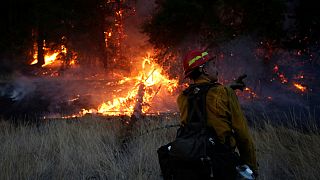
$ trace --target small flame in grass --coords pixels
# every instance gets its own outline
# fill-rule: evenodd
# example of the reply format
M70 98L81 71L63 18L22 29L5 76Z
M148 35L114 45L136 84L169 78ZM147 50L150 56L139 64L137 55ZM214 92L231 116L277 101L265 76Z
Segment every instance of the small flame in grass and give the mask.
M301 91L304 92L307 90L307 87L302 85L298 83L293 83L294 86Z

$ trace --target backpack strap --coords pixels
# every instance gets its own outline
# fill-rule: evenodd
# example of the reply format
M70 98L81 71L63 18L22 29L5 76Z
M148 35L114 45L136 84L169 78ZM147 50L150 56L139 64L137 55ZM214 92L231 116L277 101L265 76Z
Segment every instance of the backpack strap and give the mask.
M207 122L206 101L206 97L208 92L210 88L215 87L219 85L218 83L203 83L201 84L194 84L192 85L183 92L188 98L188 108L187 125L188 127L188 124L200 123L201 125L201 131L206 132L208 128L207 126ZM216 133L214 129L215 128L210 128L210 132L216 137Z
M204 134L206 133L212 135L210 136L217 140L218 137L214 127L211 127L207 126L207 113L206 98L207 94L210 89L211 88L216 87L221 84L217 83L205 83L201 84L196 84L192 85L182 93L188 97L188 113L186 122L186 126L187 130L199 131ZM230 146L230 140L231 134L230 137L228 136L225 143L223 144L219 143L219 141L215 142L215 143L219 144L220 148L224 150L231 151L235 150Z

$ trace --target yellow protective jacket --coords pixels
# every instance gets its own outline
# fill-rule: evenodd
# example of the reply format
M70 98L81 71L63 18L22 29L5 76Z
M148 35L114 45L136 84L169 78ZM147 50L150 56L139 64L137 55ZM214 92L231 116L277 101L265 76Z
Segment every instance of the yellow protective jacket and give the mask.
M225 143L229 139L229 143L233 148L237 147L239 151L241 161L246 164L250 166L253 170L257 170L257 166L256 159L255 149L251 135L250 136L248 126L244 115L242 111L238 100L234 90L226 86L218 85L217 87L213 87L208 91L206 99L207 118L207 122L208 126L213 127L221 143ZM182 124L185 124L187 119L188 101L187 97L181 93L177 99L178 106L180 111L181 121ZM204 79L200 79L194 82L197 83L205 83L210 81Z

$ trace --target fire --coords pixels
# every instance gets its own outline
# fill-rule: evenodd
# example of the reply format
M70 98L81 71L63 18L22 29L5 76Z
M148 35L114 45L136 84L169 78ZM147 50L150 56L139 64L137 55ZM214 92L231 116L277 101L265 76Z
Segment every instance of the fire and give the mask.
M286 84L284 83L288 83L288 79L286 78L284 74L281 73L277 76L279 76L281 83Z
M163 72L163 68L154 62L154 59L150 56L149 52L147 56L143 58L140 69L138 71L137 75L132 77L123 77L123 79L119 80L118 83L120 85L131 82L135 82L134 83L133 87L127 92L125 96L121 97L115 95L113 99L109 101L103 103L99 105L97 109L83 110L79 113L82 115L89 113L98 113L104 115L132 115L136 111L142 113L146 113L150 108L152 102L155 96L166 96L161 90L165 89L168 93L172 93L178 86L178 80L171 79Z
M53 64L57 58L57 57L59 54L59 52L54 52L56 53L50 54L45 55L45 59L44 57L45 61L45 62L46 63L41 66L43 67Z
M285 74L279 71L279 66L277 65L275 65L273 69L273 72L277 75L280 80L282 84L284 84L288 83L288 79L285 75Z
M251 88L247 87L243 90L245 91L243 92L247 94L247 98L250 99L258 98L258 96Z
M293 83L294 86L301 91L304 92L307 90L307 87L304 86L298 83Z
M77 62L77 57L76 53L72 52L73 51L69 52L65 45L60 45L60 48L55 50L51 50L51 48L46 47L46 44L44 40L43 44L44 56L44 61L45 61L42 67L60 67L64 64L67 59L68 52L69 53L73 56L69 59L68 60L67 65L71 66L76 64ZM32 65L37 64L38 62L38 54L37 43L35 42L33 46L34 51L33 56L33 61L29 64Z

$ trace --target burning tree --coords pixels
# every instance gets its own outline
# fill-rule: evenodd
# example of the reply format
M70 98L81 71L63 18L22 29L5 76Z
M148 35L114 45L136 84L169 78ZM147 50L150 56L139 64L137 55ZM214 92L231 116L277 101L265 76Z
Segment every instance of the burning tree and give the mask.
M162 68L162 67L155 63L153 58L148 53L148 56L143 58L141 62L141 68L138 68L136 72L133 73L134 75L130 77L124 77L115 84L119 85L126 84L130 85L123 90L127 91L124 96L116 97L120 95L118 93L112 94L113 98L110 100L101 104L97 109L88 109L90 110L83 109L79 115L82 116L88 113L98 113L104 115L126 115L139 117L143 114L147 113L148 111L155 102L152 102L156 96L160 96L164 97L173 92L178 86L178 81L174 79L170 79L165 73Z

